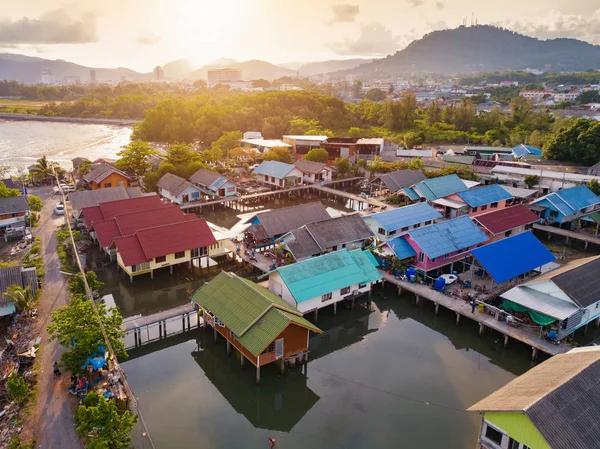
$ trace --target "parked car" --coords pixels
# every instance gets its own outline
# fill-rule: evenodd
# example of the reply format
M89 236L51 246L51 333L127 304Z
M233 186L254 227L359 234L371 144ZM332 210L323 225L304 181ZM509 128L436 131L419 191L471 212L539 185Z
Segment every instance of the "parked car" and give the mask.
M75 192L76 191L76 187L74 185L70 185L65 183L60 183L60 188L62 189L63 193ZM59 194L59 187L54 185L53 189L53 193L55 194Z
M65 208L64 204L60 203L56 206L55 210L55 214L58 215L64 215L65 213Z

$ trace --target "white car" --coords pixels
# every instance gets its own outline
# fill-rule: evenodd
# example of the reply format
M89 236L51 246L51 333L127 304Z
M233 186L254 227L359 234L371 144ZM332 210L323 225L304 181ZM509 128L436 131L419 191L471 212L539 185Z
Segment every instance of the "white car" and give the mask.
M77 188L73 185L69 185L61 182L60 187L62 189L63 193L75 192ZM53 187L53 192L54 194L58 194L60 193L58 185Z
M61 203L57 205L55 209L55 214L58 215L64 215L65 213L65 208L64 204Z
M444 274L440 276L445 279L446 283L446 285L449 285L455 282L458 278L456 275L452 274Z

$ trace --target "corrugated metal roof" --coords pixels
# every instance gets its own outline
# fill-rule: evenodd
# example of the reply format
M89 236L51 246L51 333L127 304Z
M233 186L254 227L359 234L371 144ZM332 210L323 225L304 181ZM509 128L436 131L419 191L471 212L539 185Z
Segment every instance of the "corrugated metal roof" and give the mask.
M8 297L4 296L4 294L11 286L18 286L22 288L30 287L31 294L35 295L38 287L35 268L24 268L19 265L8 267L0 268L0 305L4 306L10 301Z
M539 221L540 217L534 213L524 205L519 204L506 208L495 210L495 211L473 217L473 219L488 230L495 235L535 222Z
M223 178L220 174L213 171L202 168L190 176L189 180L193 183L201 185L208 187L215 182Z
M297 160L294 164L298 169L305 173L315 174L319 173L325 169L329 168L331 170L325 163L321 163L302 159L301 160Z
M137 189L132 191L132 193L137 191L140 193L134 196L139 198L141 194L139 187L127 189L123 187L114 187L103 189L82 191L69 193L68 198L74 210L80 210L87 207L98 206L100 203L126 199L133 197L129 192L130 189Z
M596 257L588 262L562 272L551 277L552 281L557 286L582 308L587 307L599 301L600 301L600 257ZM552 272L548 274L552 275Z
M557 259L531 232L524 232L471 250L471 253L494 280L499 284L529 272Z
M403 191L411 200L415 201L419 199L420 197L418 193L412 188L410 187L406 187L408 188L404 188Z
M308 223L324 220L331 218L325 207L319 202L315 202L264 212L257 215L258 220L264 231L269 238L279 236Z
M0 198L0 215L16 213L25 212L30 210L27 200L24 196L13 196L15 197Z
M408 234L419 246L429 258L434 258L443 255L463 250L484 242L488 240L487 236L482 232L470 218L467 215L414 230L409 231Z
M255 169L253 171L254 174L260 174L274 177L278 179L282 179L286 177L295 167L294 165L280 162L278 161L264 161Z
M506 185L501 185L501 187L505 190L511 195L516 198L528 198L536 194L537 190L532 189L518 188Z
M462 191L469 189L462 180L455 174L450 175L444 176L424 180L418 183L413 186L416 190L420 191L426 199L431 200L444 197Z
M398 170L396 171L382 174L378 179L392 192L397 192L404 188L408 187L421 181L427 179L421 170ZM418 195L411 189L416 197L410 199L418 199Z
M192 295L191 299L210 312L235 334L238 342L254 355L258 355L292 322L321 334L320 329L302 317L299 311L279 297L268 290L245 279L237 277L234 273L221 272L212 280L205 284Z
M513 288L501 294L501 298L506 299L512 302L542 314L556 319L561 321L571 316L579 310L577 306L570 302L559 298L555 296L549 295L524 285Z
M457 195L467 203L471 207L476 207L514 198L511 194L510 194L498 184L489 185L457 193Z
M364 218L374 220L382 227L388 231L391 231L438 219L443 216L426 202L419 203L378 213L365 216Z
M524 155L530 154L533 155L540 156L542 155L542 151L538 148L531 146L523 144L521 144L512 148L513 154L517 157L521 157Z
M287 247L297 261L304 258L319 254L323 251L305 227L292 230L291 232L293 239L286 242Z
M196 191L198 188L188 181L180 177L170 173L167 173L158 180L157 186L159 188L165 190L175 197L177 197L184 192L188 188L193 186Z
M577 186L556 192L555 192L540 198L532 202L532 204L550 202L562 214L567 216L576 214L579 210L595 205L600 204L600 197L596 196L586 185L579 185Z
M278 268L278 272L297 302L303 302L320 296L324 294L360 283L381 279L381 276L373 264L372 260L361 250L350 251L344 249L291 265Z
M400 237L388 241L387 244L392 250L398 259L402 260L411 257L416 256L416 252L404 238Z

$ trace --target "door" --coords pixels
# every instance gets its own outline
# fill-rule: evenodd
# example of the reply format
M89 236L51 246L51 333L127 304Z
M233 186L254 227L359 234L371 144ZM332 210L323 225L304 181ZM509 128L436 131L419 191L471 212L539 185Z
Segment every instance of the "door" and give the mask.
M282 337L281 339L277 339L275 342L275 353L276 359L281 359L279 358L283 357L284 351L284 341Z

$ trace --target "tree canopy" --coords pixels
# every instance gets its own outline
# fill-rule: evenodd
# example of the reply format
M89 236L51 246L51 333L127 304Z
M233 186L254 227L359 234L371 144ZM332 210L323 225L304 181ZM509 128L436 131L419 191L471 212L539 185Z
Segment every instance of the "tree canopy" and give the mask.
M144 141L132 141L127 145L123 146L121 151L116 154L120 157L115 164L115 167L121 170L132 172L139 176L143 176L145 173L152 165L149 161L149 156L158 154L158 151L151 147L149 143Z
M286 163L291 164L294 162L294 157L289 149L282 147L275 147L271 148L263 154L263 161L277 161Z
M543 150L545 158L567 161L574 161L587 166L591 166L600 160L600 122L588 119L571 119L567 124L567 126L557 131L548 141Z
M0 198L6 198L16 196L18 196L20 193L18 189L7 188L4 182L0 181Z
M316 162L326 163L329 159L329 154L327 150L320 148L314 148L310 150L309 150L305 157L306 160Z

